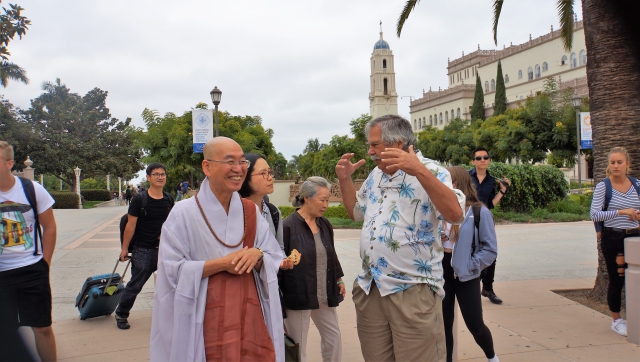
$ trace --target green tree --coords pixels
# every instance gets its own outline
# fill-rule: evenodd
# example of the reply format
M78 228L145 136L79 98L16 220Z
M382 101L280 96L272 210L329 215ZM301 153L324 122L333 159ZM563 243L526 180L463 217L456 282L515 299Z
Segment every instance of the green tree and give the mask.
M476 86L474 96L474 101L470 113L472 121L478 119L485 120L484 99L484 94L480 77L476 72Z
M142 168L141 160L142 154L141 149L135 145L135 134L139 131L131 126L131 118L123 122L111 117L106 102L108 92L95 88L83 96L73 93L58 78L55 82L44 82L42 88L45 92L31 101L31 108L21 113L34 136L21 152L30 155L40 173L48 173L56 176L69 185L75 186L75 175L73 170L76 166L82 169L81 177L86 178L109 174L130 178Z
M501 61L498 61L497 70L496 88L495 99L494 111L493 116L496 116L502 114L506 111L507 107L506 87L505 86L503 74L502 70Z
M14 4L9 4L9 8L1 8L5 13L0 14L0 83L5 89L8 85L8 81L13 80L22 82L28 84L29 80L26 75L26 71L16 64L9 61L10 52L8 50L9 43L13 40L16 35L21 39L26 33L31 22L21 14L24 9L18 5Z

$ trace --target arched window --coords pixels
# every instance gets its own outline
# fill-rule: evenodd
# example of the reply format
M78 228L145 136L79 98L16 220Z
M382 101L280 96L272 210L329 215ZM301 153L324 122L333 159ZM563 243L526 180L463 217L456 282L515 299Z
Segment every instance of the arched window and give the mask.
M570 59L570 68L573 68L577 67L577 57L575 53L572 53Z
M508 83L509 82L509 78L508 74L505 74L504 79L505 83Z
M523 75L522 70L519 70L518 73L518 79L522 79Z
M449 120L449 115L447 110L445 113L445 122L447 122L448 124Z
M586 51L584 49L579 52L579 57L580 65L586 65L587 60L586 55Z
M568 59L566 55L563 55L561 62L561 65L567 65L568 63Z
M387 78L384 78L383 82L384 86L384 93L382 94L387 95L388 95L388 83Z
M452 109L450 114L451 116L451 120L455 119L454 118L454 110Z
M488 93L489 91L489 82L487 81L485 81L485 93Z
M491 81L491 91L495 91L495 81L493 78Z
M544 72L548 71L548 64L545 60L545 62L543 62L542 67L542 72Z
M528 67L528 80L533 80L533 71L532 67Z
M443 116L441 112L439 115L439 123L442 124L443 122Z
M537 64L535 67L535 76L536 78L540 78L541 74L541 69L539 65Z
M433 123L432 116L429 116L429 125L433 125Z
M460 108L457 108L457 118L461 118Z
M438 124L438 118L437 114L434 114L434 122L433 124L434 126Z
M383 59L383 68L387 68L387 64L386 59Z
M414 124L413 125L415 131L418 127L417 122L414 118Z

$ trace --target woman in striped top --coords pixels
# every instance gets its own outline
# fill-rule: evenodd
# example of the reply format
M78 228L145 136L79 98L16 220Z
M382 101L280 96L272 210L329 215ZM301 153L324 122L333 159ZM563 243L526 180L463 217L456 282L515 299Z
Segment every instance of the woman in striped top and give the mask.
M626 237L639 235L638 222L640 218L640 199L636 189L627 175L630 171L630 159L626 149L619 147L614 147L609 153L606 173L611 182L612 188L612 196L607 209L603 211L605 200L606 187L604 182L599 182L596 186L590 210L591 218L594 222L604 222L604 227L601 233L601 247L609 275L608 296L607 294L608 305L613 319L611 329L618 334L625 336L627 332L626 323L621 317L620 313L621 307L621 294L624 283L626 265L624 257L624 241Z

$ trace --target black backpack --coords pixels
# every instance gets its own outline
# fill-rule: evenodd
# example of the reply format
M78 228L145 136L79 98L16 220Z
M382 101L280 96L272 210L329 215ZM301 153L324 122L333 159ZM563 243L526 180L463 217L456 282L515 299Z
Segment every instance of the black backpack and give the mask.
M604 204L602 210L607 211L610 202L612 198L612 193L613 189L610 178L604 178L603 180L605 187L605 197ZM627 176L630 181L632 182L632 186L635 188L638 195L640 198L640 181L630 176ZM604 229L604 222L594 222L595 229L598 234Z
M141 203L140 212L140 216L146 216L146 206L148 202L148 191L145 190L136 195L142 198ZM119 226L120 232L120 241L122 247L124 237L124 233L126 226L128 222L128 212L121 217ZM136 238L136 232L134 232L128 247L128 252L132 254ZM168 193L163 191L163 198L170 200L171 209L174 205L174 200L172 196Z
M276 232L276 234L278 229L280 218L280 214L277 206L274 205L268 202L266 202L266 204L269 208L273 223L275 227Z
M31 180L23 177L19 177L22 184L24 193L33 211L34 215L35 238L34 242L35 248L33 255L38 255L38 237L40 237L40 242L42 245L42 231L39 222L39 218L37 206L37 200L35 192L35 188Z

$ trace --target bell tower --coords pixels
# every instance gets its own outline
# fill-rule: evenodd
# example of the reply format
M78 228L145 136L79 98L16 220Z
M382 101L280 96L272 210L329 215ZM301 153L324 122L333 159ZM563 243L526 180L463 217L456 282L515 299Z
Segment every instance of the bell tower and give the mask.
M398 109L397 96L395 84L394 57L389 45L383 38L382 28L380 34L380 39L375 43L371 58L370 94L369 92L370 106L370 114L375 118L389 114L398 114Z

